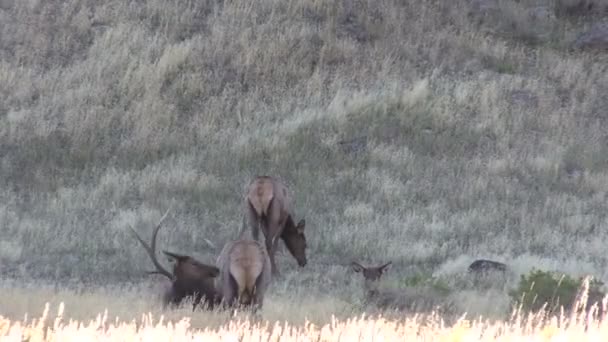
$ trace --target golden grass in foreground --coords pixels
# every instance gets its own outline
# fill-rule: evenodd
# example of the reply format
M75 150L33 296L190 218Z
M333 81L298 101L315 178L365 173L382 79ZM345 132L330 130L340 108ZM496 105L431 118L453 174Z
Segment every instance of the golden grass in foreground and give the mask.
M162 310L160 296L163 288L152 282L128 286L93 288L78 290L51 287L42 283L29 283L21 288L0 282L0 314L11 321L22 320L27 317L39 317L47 302L51 308L56 308L63 303L69 310L67 318L83 322L94 320L100 311L107 310L111 315L112 320L128 322L140 319L143 313L150 314L154 317L164 316L164 322L177 322L186 316L191 316L190 325L191 329L216 329L233 319L228 312L222 312L199 310L193 314L191 308L191 302L185 300L182 307ZM276 286L266 297L261 319L271 322L280 321L295 325L303 325L306 321L319 326L331 321L332 317L343 319L363 314L363 308L350 301L349 297L341 298L329 295L315 294L314 301L308 296L302 294L289 296Z
M190 327L190 317L185 317L177 322L166 322L163 316L154 318L151 313L143 314L140 320L128 322L109 319L108 311L98 315L96 319L84 322L64 318L64 304L60 303L56 317L49 317L49 304L46 304L42 317L33 320L13 321L0 316L0 341L100 341L104 340L119 341L141 340L150 341L220 341L368 341L372 340L389 341L405 340L410 341L523 341L605 341L608 337L608 319L598 319L595 313L567 318L563 316L544 320L541 314L525 316L517 315L509 322L472 321L461 319L451 326L446 326L439 317L432 315L425 318L417 316L400 320L393 320L380 316L372 318L362 316L344 320L332 319L330 323L320 326L308 322L300 326L277 322L259 321L254 318L240 318L232 320L218 328L194 329Z
M269 296L262 311L254 317L241 313L232 317L228 311L191 311L188 303L182 308L166 310L160 308L153 282L118 288L96 288L80 291L50 287L42 283L31 283L20 289L7 281L3 286L0 282L0 341L47 340L63 341L116 340L177 340L280 341L298 340L311 341L343 340L349 341L377 339L389 341L398 340L464 341L491 340L551 340L570 341L576 339L604 341L608 334L608 319L599 319L596 313L598 305L584 305L588 300L588 282L584 282L583 290L578 295L576 310L583 313L587 308L589 313L572 316L563 313L559 318L544 319L543 314L529 315L518 312L510 316L500 315L505 319L492 319L486 314L480 315L468 309L466 315L457 314L446 316L414 314L410 312L378 311L347 300L328 296L288 296L277 289ZM488 292L485 299L460 292L461 301L473 302L467 306L474 309L476 301L492 301L497 307L497 292ZM604 313L608 307L608 296L599 304Z

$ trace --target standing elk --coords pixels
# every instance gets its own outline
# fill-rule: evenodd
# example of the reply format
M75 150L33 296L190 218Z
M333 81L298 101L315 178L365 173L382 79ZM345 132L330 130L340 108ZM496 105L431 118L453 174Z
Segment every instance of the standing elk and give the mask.
M213 308L221 302L221 295L216 289L214 285L214 281L221 272L217 267L204 264L189 256L163 251L164 254L175 261L172 273L163 267L156 257L156 240L158 232L162 225L162 221L167 217L168 210L160 220L153 232L150 246L140 237L134 229L130 227L135 237L140 243L146 251L157 270L146 272L150 274L159 274L168 278L171 282L171 286L163 296L163 307L170 305L179 305L186 297L193 297L193 312L200 303L204 307Z
M217 260L220 271L217 287L223 298L225 305L233 307L251 307L254 311L262 307L265 293L271 279L271 262L265 247L260 242L249 239L240 239L226 244L222 250Z
M268 176L257 176L249 185L245 199L246 212L252 235L255 240L259 239L260 227L265 237L265 243L269 256L273 275L279 274L275 261L275 257L279 237L283 240L288 250L296 260L301 268L307 264L306 251L306 238L304 233L305 223L304 218L295 225L293 214L292 201L285 185L278 180Z

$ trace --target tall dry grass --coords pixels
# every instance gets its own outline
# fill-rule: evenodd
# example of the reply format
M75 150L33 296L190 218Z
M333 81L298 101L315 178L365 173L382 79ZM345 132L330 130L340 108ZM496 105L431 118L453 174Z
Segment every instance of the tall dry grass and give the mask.
M386 318L381 316L369 317L362 316L343 320L332 318L328 323L317 325L309 322L296 326L283 322L269 322L246 316L234 319L215 328L192 329L190 317L185 317L176 321L167 320L164 316L156 317L151 314L142 314L140 318L129 322L111 318L111 314L107 311L88 321L79 321L65 318L63 303L58 306L57 315L49 314L50 306L47 304L40 318L12 321L0 316L0 340L5 341L84 341L131 341L135 340L156 341L309 341L366 341L375 340L440 341L551 341L575 340L596 341L604 340L608 335L608 323L604 320L599 320L593 314L566 318L562 316L545 319L538 315L523 316L515 315L510 322L494 322L487 320L469 320L462 318L455 325L445 326L440 317L434 315L395 319Z

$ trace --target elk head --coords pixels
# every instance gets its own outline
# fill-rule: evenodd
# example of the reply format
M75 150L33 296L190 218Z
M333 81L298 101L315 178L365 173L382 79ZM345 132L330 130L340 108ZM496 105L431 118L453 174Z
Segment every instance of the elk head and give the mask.
M214 278L219 275L219 268L199 262L198 260L186 255L182 255L163 250L164 254L175 262L173 270L173 275L179 279L197 279L206 280Z
M304 267L307 263L306 251L307 245L306 238L304 233L305 225L305 219L300 220L298 224L295 226L291 216L289 216L284 230L281 236L285 244L291 255L295 258L297 262L300 267Z
M164 220L168 213L168 210L163 216L158 224L155 228L152 235L151 244L149 245L141 238L132 227L131 230L136 238L146 251L153 263L156 269L155 271L148 271L149 274L159 274L164 276L171 280L171 287L168 292L164 295L163 304L166 305L170 303L178 305L185 297L194 297L193 311L204 297L206 303L211 307L218 303L221 299L214 286L214 280L219 274L219 270L217 267L204 264L189 256L176 254L168 251L163 251L167 256L175 261L173 272L170 272L161 265L156 256L156 238Z
M392 263L390 260L389 262L379 266L373 267L365 267L360 264L356 262L352 262L351 265L353 270L358 273L362 273L364 278L364 285L366 289L370 295L374 295L378 293L377 283L386 270L387 271Z

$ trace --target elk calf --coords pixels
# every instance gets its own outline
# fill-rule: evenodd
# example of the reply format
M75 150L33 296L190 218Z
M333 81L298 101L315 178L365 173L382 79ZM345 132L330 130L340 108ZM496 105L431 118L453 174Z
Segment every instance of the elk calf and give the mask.
M156 257L156 239L164 218L168 215L168 210L153 231L153 232L150 246L141 238L132 227L131 230L136 238L146 251L157 270L146 272L150 274L159 274L168 278L171 282L171 286L163 296L163 308L170 304L175 305L179 305L185 298L189 297L193 298L193 310L200 304L212 308L221 302L221 296L214 286L214 280L220 274L220 270L214 266L204 264L189 256L172 253L173 252L163 251L164 254L175 261L173 272L170 272L162 266Z
M305 266L307 262L306 253L306 238L304 233L305 223L304 218L295 225L291 198L285 185L276 179L268 176L258 176L250 184L245 199L245 204L249 225L254 239L258 241L260 228L265 238L265 243L269 256L273 275L280 274L274 260L279 238L283 240L289 251L301 267Z
M384 272L388 270L392 263L390 260L389 262L380 266L372 267L365 267L360 264L356 262L352 262L351 266L354 271L358 273L362 273L364 280L364 289L366 290L368 297L373 297L379 294L378 287L379 281Z
M379 284L381 278L389 268L391 261L387 263L379 266L371 267L365 267L356 262L352 262L352 268L355 272L362 273L364 280L364 287L366 291L366 302L375 304L378 308L385 309L393 309L404 310L414 312L423 312L435 309L439 306L443 306L442 311L452 303L446 303L440 294L435 291L431 288L425 287L401 289L397 291L393 290L379 290Z
M271 279L271 264L270 259L263 245L256 241L247 239L243 239L227 243L224 247L218 258L217 263L220 269L218 289L222 296L225 305L233 307L251 307L255 310L262 307L265 293Z

